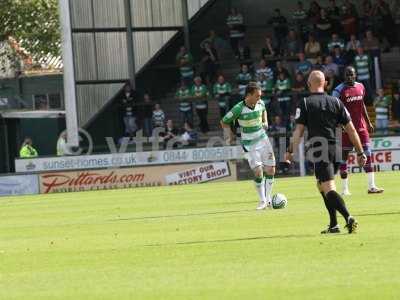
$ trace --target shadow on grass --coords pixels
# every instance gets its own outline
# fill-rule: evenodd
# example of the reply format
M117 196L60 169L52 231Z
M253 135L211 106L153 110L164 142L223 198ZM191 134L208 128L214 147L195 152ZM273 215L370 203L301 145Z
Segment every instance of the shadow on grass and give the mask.
M389 212L373 213L368 213L360 214L354 215L358 217L371 216L377 216L394 215L400 215L400 211L396 211L398 212Z

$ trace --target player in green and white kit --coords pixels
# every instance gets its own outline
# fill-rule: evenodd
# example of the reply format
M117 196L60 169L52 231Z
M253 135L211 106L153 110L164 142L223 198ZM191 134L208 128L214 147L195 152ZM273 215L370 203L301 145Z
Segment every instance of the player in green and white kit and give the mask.
M257 210L261 210L267 208L272 208L271 197L272 188L274 180L275 168L275 159L273 149L265 130L268 126L265 104L261 100L261 88L254 82L250 82L247 86L245 92L245 99L236 104L224 117L220 122L228 139L227 142L230 144L234 137L234 133L231 130L230 124L237 120L241 129L241 143L246 153L246 157L251 168L254 172L255 178L255 185L260 201Z

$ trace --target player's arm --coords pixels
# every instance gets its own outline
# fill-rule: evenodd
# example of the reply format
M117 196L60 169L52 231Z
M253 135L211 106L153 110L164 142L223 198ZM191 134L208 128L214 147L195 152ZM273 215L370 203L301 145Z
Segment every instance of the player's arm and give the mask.
M363 106L363 115L367 123L368 129L370 133L373 133L374 132L374 128L371 122L368 114L367 109L364 103L362 104Z
M268 128L269 123L268 125L268 123L267 112L265 109L262 114L262 123L266 131Z
M298 148L300 144L302 138L304 134L305 129L305 125L301 124L298 123L293 133L292 140L289 146L286 154L285 157L287 161L288 162L294 161L293 160L293 156L295 152Z
M362 146L359 136L354 127L353 123L350 121L344 127L345 130L348 135L350 140L354 146L356 150L358 163L360 166L364 166L366 162L367 159Z
M229 145L234 141L235 137L234 131L233 133L231 129L231 125L239 116L240 112L240 108L236 106L235 106L224 116L220 122L220 124L222 128L224 133L224 137L228 145Z

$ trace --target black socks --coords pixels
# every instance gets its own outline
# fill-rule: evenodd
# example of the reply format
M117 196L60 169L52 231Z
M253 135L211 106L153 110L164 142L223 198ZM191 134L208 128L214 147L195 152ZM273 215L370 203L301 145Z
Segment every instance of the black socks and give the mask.
M322 191L321 193L327 210L328 210L330 218L330 223L329 227L332 228L336 226L337 224L337 219L335 206L335 202L331 201L330 202Z
M326 198L328 203L328 205L334 206L334 207L344 218L347 224L348 221L348 218L350 215L346 207L345 203L343 199L337 192L332 190L326 194Z

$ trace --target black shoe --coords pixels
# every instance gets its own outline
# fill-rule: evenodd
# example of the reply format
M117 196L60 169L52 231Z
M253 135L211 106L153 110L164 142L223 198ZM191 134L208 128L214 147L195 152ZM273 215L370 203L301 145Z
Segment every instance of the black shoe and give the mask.
M328 226L328 228L322 231L321 230L321 234L325 234L340 233L340 229L338 225L337 225L333 227Z
M348 232L349 234L354 233L356 233L358 226L358 222L354 219L355 218L351 216L348 218L348 222L346 226L345 226L348 230Z

